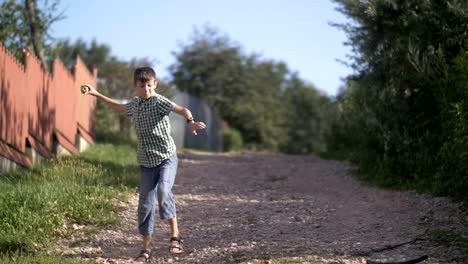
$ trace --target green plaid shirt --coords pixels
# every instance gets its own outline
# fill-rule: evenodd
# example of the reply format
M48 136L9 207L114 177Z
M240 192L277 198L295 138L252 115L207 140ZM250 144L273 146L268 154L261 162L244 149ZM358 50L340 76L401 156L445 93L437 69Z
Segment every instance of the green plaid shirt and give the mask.
M137 157L138 163L142 166L150 168L155 167L172 155L176 153L176 147L172 137L171 136L170 125L168 116L174 105L170 100L158 94L145 100L135 96L130 102L125 105L125 109L126 115L130 117L135 127L137 138Z

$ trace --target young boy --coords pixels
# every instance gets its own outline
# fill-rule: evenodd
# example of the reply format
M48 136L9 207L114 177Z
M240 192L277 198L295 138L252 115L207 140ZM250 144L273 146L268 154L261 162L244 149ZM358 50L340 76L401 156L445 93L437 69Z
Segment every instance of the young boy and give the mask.
M137 136L137 158L141 170L138 211L138 227L143 239L143 249L135 260L140 261L147 261L151 255L149 247L154 225L155 213L155 201L157 196L160 219L168 220L171 228L170 253L183 253L183 242L178 230L175 201L171 190L175 179L178 162L175 145L170 133L170 127L168 115L172 111L185 117L192 134L197 135L197 130L205 129L206 125L202 122L195 121L190 110L174 103L155 92L157 84L155 71L149 67L143 67L135 70L134 75L134 89L137 95L128 103L122 104L101 94L93 87L87 84L89 89L86 93L102 100L116 112L123 113L130 117L133 122Z

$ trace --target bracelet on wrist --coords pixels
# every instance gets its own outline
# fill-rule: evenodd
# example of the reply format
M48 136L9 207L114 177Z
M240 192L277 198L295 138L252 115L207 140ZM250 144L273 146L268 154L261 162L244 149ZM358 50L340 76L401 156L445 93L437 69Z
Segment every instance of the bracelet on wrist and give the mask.
M195 122L195 121L193 117L189 117L187 120L187 123L190 123Z

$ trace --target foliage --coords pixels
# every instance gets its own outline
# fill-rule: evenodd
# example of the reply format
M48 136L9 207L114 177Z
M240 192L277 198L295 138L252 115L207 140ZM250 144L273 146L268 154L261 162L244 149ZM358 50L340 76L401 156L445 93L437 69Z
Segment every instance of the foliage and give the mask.
M466 193L468 189L468 53L460 52L458 56L454 59L447 76L441 80L441 91L439 103L442 107L441 119L442 121L442 137L444 140L438 154L440 164L438 172L434 179L440 187L434 190L437 194L444 195L455 193Z
M94 68L98 68L99 80L98 86L103 92L112 97L119 99L129 98L134 96L133 88L133 71L138 67L153 65L153 61L148 58L134 58L129 61L120 59L113 54L110 46L106 44L100 44L94 38L89 44L80 38L71 43L68 39L57 41L54 52L68 68L72 68L78 55L83 60L90 70ZM158 80L158 92L166 96L171 97L173 93L168 84L161 80Z
M118 209L114 204L115 199L124 200L128 192L136 188L138 179L134 176L134 171L138 169L134 152L132 146L125 144L117 146L96 144L81 157L65 157L45 162L32 170L22 170L5 175L0 181L0 255L9 254L20 251L37 250L45 249L58 238L65 237L77 231L70 227L74 224L83 225L89 224L100 225L116 224L119 220L117 215Z
M102 133L102 134L111 133L115 133L119 131L120 131L119 114L115 112L102 101L101 100L97 100L96 107L96 125L95 129L97 134ZM120 133L124 134L125 132Z
M85 63L88 67L90 71L95 67L100 70L101 66L105 64L105 62L111 60L111 46L104 44L99 44L94 38L88 45L84 40L80 39L75 40L73 44L67 39L61 39L56 42L54 48L54 52L57 57L62 61L67 68L71 68L75 65L76 61L76 57L79 56Z
M319 152L324 149L324 137L328 124L326 121L326 105L330 102L329 98L321 94L311 85L304 83L297 75L293 74L291 78L287 82L283 97L285 102L287 102L287 114L285 124L285 128L287 132L287 139L281 149L283 151L289 153L303 154Z
M42 56L50 58L53 54L53 43L54 39L50 33L51 26L56 22L64 18L63 11L59 10L59 0L51 1L33 1L27 0L23 1L9 0L3 0L0 6L0 41L15 55L18 60L22 61L23 56L22 49L27 48L34 50L42 60ZM31 8L26 8L28 2Z
M174 86L181 90L201 98L211 106L231 127L241 133L243 145L248 148L276 151L280 150L292 153L309 153L323 149L322 137L327 125L323 107L328 103L328 98L316 91L315 87L305 83L295 74L291 74L285 63L261 58L258 54L245 55L241 47L213 28L207 27L201 32L196 30L190 44L181 45L181 50L175 54L177 62L170 67L174 82L169 83L159 80L157 92L170 98L175 92ZM89 44L79 39L72 43L68 40L63 40L57 43L56 53L68 67L72 66L78 54L90 68L99 67L99 90L105 94L115 98L130 98L133 94L133 69L139 66L152 64L149 59L133 59L129 62L121 60L112 55L110 47L93 41ZM131 138L130 125L127 119L110 111L104 103L97 102L97 132L118 131L124 138ZM311 118L306 114L313 112L314 121L309 122L299 122L295 116L299 115L303 118ZM296 94L299 99L304 95L302 100L293 100L292 94ZM297 138L296 131L301 131L301 137Z
M231 151L240 150L243 146L243 141L242 136L238 130L231 128L227 128L223 130L223 151Z
M402 185L419 182L427 190L436 190L435 185L444 186L442 193L457 196L468 195L459 187L466 186L461 182L466 182L466 170L457 172L444 169L450 167L449 159L463 156L463 152L459 149L448 159L440 159L441 155L446 155L462 138L459 124L464 115L454 113L454 105L463 110L465 100L463 84L466 79L457 69L466 67L466 60L459 59L458 67L453 59L468 50L468 3L464 1L406 1L384 0L369 1L347 0L337 0L339 10L352 19L352 23L337 26L341 28L348 34L349 42L353 49L353 60L352 66L358 74L349 77L348 88L339 95L337 104L339 112L333 127L337 130L328 136L328 144L336 146L341 139L351 143L348 148L350 158L358 163L361 169L376 179L395 185ZM440 176L444 180L436 180Z
M17 59L21 61L23 57L22 54L22 49L28 46L28 33L29 29L27 27L23 22L25 15L22 6L15 1L11 0L9 1L2 1L0 8L0 40L3 44L8 49L15 55Z
M453 230L440 228L433 230L429 233L430 240L434 243L438 245L442 245L446 247L450 247L459 248L461 252L460 257L452 259L453 262L464 261L468 258L468 238L464 237L463 235L458 233Z
M303 116L312 111L319 111L322 98L326 101L325 96L320 95L313 86L304 84L297 75L291 74L285 63L261 58L258 54L244 54L241 47L214 28L208 26L202 31L195 30L190 43L181 45L179 52L174 53L177 62L170 67L173 78L173 83L180 89L203 99L233 128L240 132L247 148L275 151L283 149L293 153L310 153L319 149L320 120L320 114L316 114L318 118L310 123L297 121L297 115ZM307 96L302 100L294 100L296 94ZM301 138L297 138L295 134L296 128L302 132ZM314 143L309 142L315 137Z

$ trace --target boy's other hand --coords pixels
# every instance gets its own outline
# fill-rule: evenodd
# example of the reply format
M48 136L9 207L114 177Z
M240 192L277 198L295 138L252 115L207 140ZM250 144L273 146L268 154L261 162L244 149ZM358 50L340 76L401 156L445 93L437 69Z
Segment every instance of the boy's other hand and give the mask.
M197 130L205 129L206 127L206 125L202 122L192 122L190 123L189 124L190 129L192 132L192 134L197 135Z

